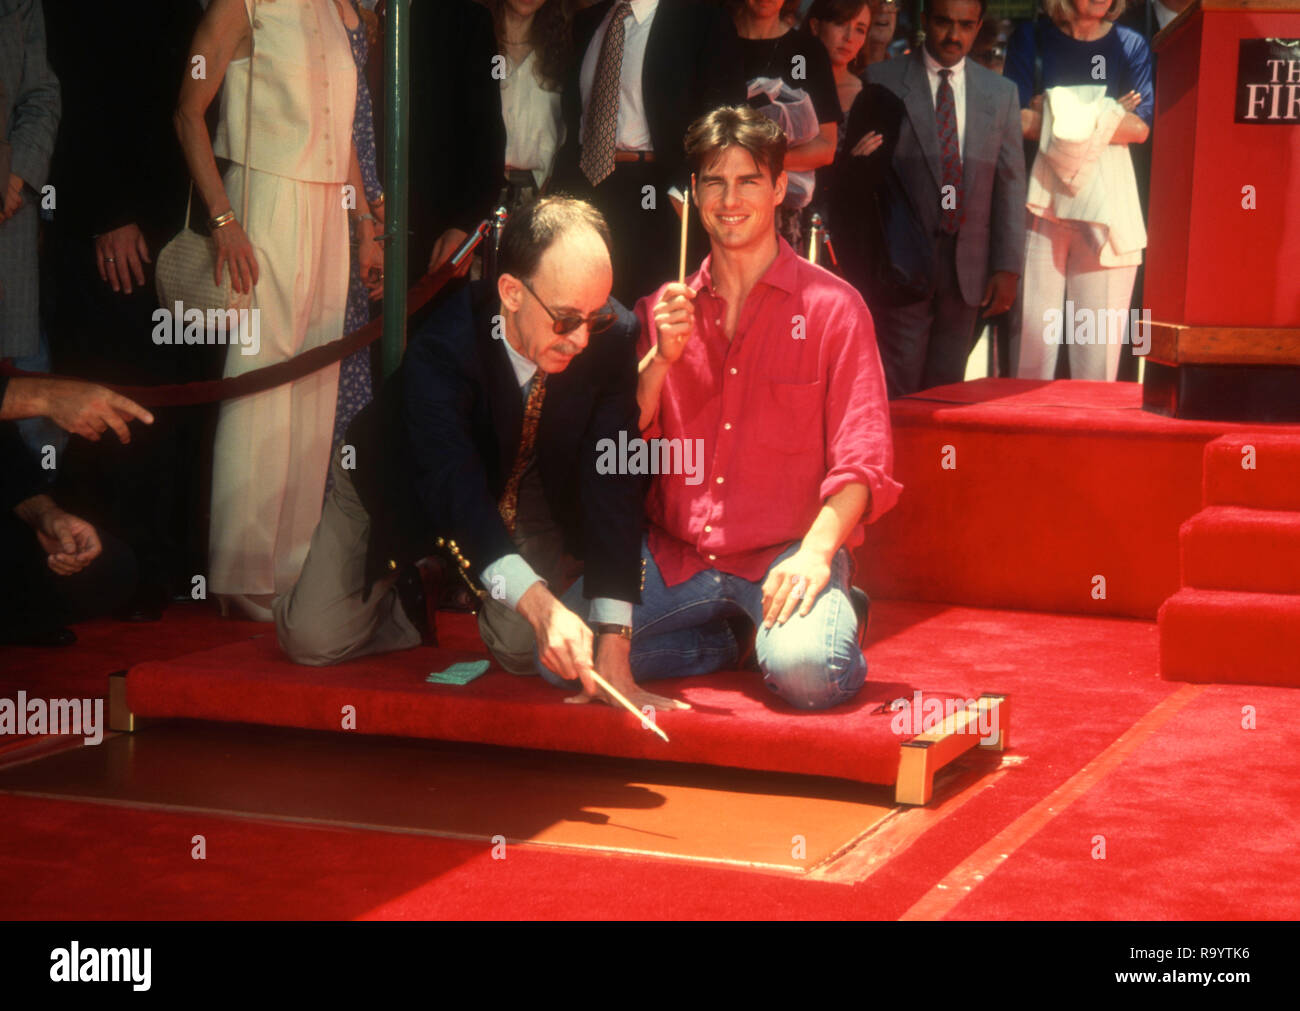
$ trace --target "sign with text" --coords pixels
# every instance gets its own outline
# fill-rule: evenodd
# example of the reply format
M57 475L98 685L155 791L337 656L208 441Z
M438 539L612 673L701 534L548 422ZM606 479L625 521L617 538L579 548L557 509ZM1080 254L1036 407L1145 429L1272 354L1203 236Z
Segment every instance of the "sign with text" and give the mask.
M1300 39L1259 38L1239 40L1239 56L1235 113L1235 122L1274 125L1300 125Z

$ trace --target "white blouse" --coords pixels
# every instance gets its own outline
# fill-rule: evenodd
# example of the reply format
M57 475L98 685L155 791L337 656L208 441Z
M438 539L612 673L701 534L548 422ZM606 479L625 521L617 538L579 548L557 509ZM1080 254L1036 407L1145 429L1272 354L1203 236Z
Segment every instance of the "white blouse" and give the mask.
M535 49L517 66L511 66L509 57L504 57L508 75L501 82L502 109L507 135L505 162L511 168L531 170L539 188L550 175L555 155L564 138L560 92L543 89L536 73L536 53Z

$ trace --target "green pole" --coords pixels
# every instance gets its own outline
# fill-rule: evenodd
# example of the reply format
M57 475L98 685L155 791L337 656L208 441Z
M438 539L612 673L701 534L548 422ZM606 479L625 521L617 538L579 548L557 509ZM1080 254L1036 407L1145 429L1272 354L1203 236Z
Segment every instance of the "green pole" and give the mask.
M385 46L387 103L385 122L386 135L385 200L386 207L385 280L383 304L382 371L385 378L397 369L404 350L406 335L408 224L409 219L408 168L409 152L410 0L390 0L387 5Z

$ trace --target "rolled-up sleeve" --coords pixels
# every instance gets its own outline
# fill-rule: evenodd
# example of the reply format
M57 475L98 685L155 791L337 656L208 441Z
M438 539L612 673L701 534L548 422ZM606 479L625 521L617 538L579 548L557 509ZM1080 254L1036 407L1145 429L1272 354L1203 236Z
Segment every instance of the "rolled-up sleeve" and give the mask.
M859 297L854 304L846 302L835 323L840 338L827 341L825 436L827 472L819 490L823 501L851 483L863 483L870 489L870 503L862 522L872 523L896 504L903 487L892 476L893 459L892 432L884 377L869 311Z

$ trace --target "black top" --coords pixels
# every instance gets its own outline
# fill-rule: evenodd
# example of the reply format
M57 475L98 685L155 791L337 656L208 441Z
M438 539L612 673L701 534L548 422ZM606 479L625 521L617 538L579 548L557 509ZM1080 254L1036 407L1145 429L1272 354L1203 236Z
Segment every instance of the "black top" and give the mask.
M500 82L492 73L497 50L494 25L487 9L469 0L426 0L412 5L409 21L411 37L409 199L412 236L408 250L408 276L413 280L424 274L435 241L444 230L454 227L469 233L493 211L504 174L506 132L500 104Z
M833 69L823 43L815 37L802 31L792 30L775 39L739 39L746 83L760 77L779 77L789 86L809 93L820 124L840 123L842 115ZM763 103L765 99L759 98L756 102Z
M385 383L381 396L361 411L349 429L347 440L358 448L354 484L371 518L366 587L385 573L438 551L436 538L453 539L470 566L465 572L476 584L485 567L516 550L497 508L512 469L521 437L525 401L502 340L494 338L494 316L501 311L494 283L474 282L443 298L407 347L400 369ZM546 502L562 531L565 551L585 562L585 595L639 603L643 477L599 473L596 465L602 439L629 442L638 437L636 317L614 301L619 320L594 338L563 372L550 375L537 433L536 458Z
M202 12L196 0L138 0L130 4L77 4L73 12L58 10L60 5L46 4L56 16L46 18L48 60L60 83L63 113L51 164L50 181L58 193L53 227L67 239L86 238L136 223L154 252L183 225L189 176L172 118L187 67L191 41ZM196 220L204 221L207 212L196 195Z
M885 191L905 110L901 99L883 85L864 82L864 87L855 100L843 131L843 144L835 161L830 167L824 194L823 212L842 274L861 293L870 308L876 301L876 279L885 241L877 203ZM869 156L854 156L849 152L867 132L880 132L885 142Z

